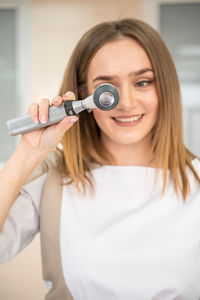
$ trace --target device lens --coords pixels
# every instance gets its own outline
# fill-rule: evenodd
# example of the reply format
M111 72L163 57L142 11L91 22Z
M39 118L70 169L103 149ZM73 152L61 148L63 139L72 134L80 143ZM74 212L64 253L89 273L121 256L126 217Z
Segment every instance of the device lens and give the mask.
M103 106L107 107L111 106L114 102L114 97L112 93L108 92L104 92L100 95L99 100L100 104Z

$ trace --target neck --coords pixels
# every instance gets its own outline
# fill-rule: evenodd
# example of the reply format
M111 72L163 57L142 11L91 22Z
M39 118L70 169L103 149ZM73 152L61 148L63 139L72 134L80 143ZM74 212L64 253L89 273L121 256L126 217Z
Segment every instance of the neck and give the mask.
M145 142L147 143L141 142L133 145L131 144L125 144L109 143L105 140L103 140L104 146L108 149L111 154L113 158L113 159L110 163L111 165L132 166L136 165L139 166L155 167L154 157L153 153L151 149L150 143Z

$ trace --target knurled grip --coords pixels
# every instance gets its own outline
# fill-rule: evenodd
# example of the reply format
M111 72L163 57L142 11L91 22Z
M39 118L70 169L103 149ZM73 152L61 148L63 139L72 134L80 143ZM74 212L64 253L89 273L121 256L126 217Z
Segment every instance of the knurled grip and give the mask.
M75 101L73 100L67 100L69 101L65 101L64 104L65 111L67 116L77 115L77 114L74 109L72 103Z

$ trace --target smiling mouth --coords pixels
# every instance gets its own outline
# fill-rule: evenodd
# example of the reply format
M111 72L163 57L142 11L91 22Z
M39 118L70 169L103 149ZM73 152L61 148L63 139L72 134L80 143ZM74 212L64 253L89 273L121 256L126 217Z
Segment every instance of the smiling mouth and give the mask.
M142 118L144 114L139 114L141 115L137 115L130 117L113 117L112 119L116 121L116 122L123 123L129 123L134 122Z

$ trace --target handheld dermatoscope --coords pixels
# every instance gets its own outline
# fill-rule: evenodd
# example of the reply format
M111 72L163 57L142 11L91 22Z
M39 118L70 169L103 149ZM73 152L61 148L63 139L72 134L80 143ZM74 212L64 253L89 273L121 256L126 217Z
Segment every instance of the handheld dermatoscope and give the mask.
M59 106L50 106L49 111L48 121L45 123L34 123L30 115L29 114L13 119L7 121L7 125L8 129L10 135L13 136L49 126L50 125L57 123L67 116L71 116L79 114L82 111L86 109L90 110L91 109L98 108L102 110L107 111L111 110L116 107L119 101L119 95L117 89L113 85L105 83L107 84L102 84L98 86L95 90L93 94L82 100L69 100L64 102Z

